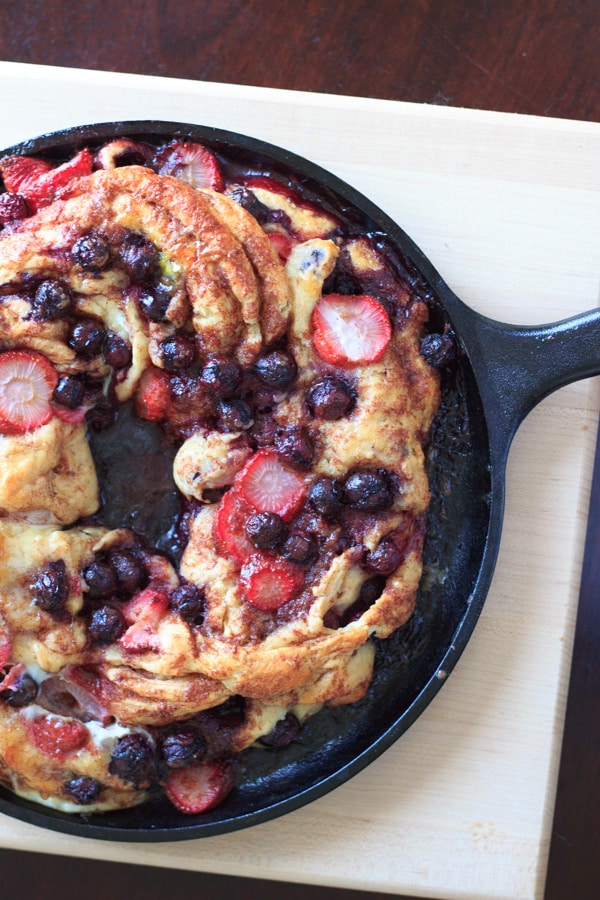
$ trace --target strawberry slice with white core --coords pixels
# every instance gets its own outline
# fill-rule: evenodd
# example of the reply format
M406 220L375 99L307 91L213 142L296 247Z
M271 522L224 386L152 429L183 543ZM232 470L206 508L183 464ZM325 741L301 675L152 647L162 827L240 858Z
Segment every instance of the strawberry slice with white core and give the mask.
M239 495L233 487L223 497L217 511L215 522L215 536L219 550L241 564L256 552L256 548L248 538L245 529L245 524L254 511Z
M186 182L196 189L208 189L218 191L222 191L224 187L224 182L217 159L208 149L201 145L193 142L174 142L166 147L157 154L156 161L158 174L174 176Z
M159 652L161 648L157 627L167 611L169 604L168 594L151 588L146 588L136 594L122 606L121 611L129 627L119 639L119 644L125 649L135 652L152 651Z
M392 329L389 317L383 305L370 295L351 295L329 294L323 296L317 303L313 311L311 320L313 344L318 355L325 361L334 365L349 367L375 362L381 358L391 338Z
M11 435L19 434L33 430L47 423L53 415L51 403L52 394L58 382L58 377L55 369L45 357L35 351L17 350L0 354L0 433Z
M302 586L304 579L304 574L300 567L280 557L271 557L264 554L255 554L242 567L240 575L240 581L245 599L254 607L264 611L275 610L289 602Z
M147 421L159 421L165 418L171 409L170 384L170 377L165 371L151 366L143 373L136 392L135 403L135 409L138 416Z
M285 519L290 519L302 504L306 491L306 484L303 477L286 466L275 452L267 449L261 449L253 456L236 478L236 486L240 495L255 511L276 513Z
M213 759L194 766L174 770L170 772L164 787L166 795L176 808L187 814L197 814L213 808L222 802L232 790L235 784L234 764L230 760Z

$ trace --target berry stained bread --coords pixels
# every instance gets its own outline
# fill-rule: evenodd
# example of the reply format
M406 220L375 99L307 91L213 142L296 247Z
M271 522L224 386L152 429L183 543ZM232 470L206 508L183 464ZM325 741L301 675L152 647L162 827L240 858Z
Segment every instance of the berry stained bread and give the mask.
M196 814L217 806L236 786L240 758L251 745L272 753L301 738L303 725L315 712L361 700L371 684L375 645L408 622L421 576L428 492L424 451L440 399L436 362L445 338L425 339L428 305L380 241L327 202L319 202L275 173L240 164L187 139L158 144L118 138L98 146L86 146L62 162L29 155L0 158L4 192L0 196L0 781L18 795L69 813L100 812L134 806L161 792L182 812ZM172 504L169 516L158 510L151 529L137 513L166 476ZM161 450L154 455L122 437L122 422L153 435ZM109 458L121 472L118 490Z

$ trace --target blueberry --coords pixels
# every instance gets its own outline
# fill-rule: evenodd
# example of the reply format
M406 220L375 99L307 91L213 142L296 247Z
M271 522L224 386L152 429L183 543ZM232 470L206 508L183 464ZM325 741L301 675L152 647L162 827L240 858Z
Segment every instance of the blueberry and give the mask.
M64 787L65 793L74 799L78 804L85 805L93 803L97 800L102 790L102 784L93 778L84 776L80 776L72 779L65 783Z
M100 643L110 643L116 641L124 633L126 626L125 620L120 611L113 607L104 605L93 611L88 627L88 634L93 641Z
M311 506L319 513L326 518L334 518L340 511L342 507L342 501L340 492L336 483L331 479L322 476L312 483L308 491L308 499Z
M132 552L125 550L118 550L111 553L110 558L110 563L116 575L119 589L132 594L145 586L146 580L146 573L143 565Z
M204 595L202 591L194 585L190 584L183 584L174 590L170 597L170 606L176 612L186 621L190 624L197 625L201 624L204 616Z
M371 471L355 472L347 478L343 486L343 493L345 501L352 508L364 511L378 511L389 508L393 501L393 495L387 478L382 473Z
M289 745L299 734L301 730L301 723L293 713L287 713L285 717L277 722L273 729L266 735L262 736L259 740L260 744L270 749L281 749Z
M48 612L56 612L62 610L66 604L69 594L69 584L64 560L58 560L50 563L45 569L38 572L29 586L34 603L41 609Z
M93 599L101 598L110 596L116 592L117 588L117 578L114 570L108 562L103 560L95 560L83 569L82 575L89 589L88 594Z
M88 358L98 355L102 348L106 336L106 332L102 326L97 320L90 318L84 318L75 322L71 327L68 338L68 345L79 355Z
M317 553L317 548L315 542L311 539L299 533L292 533L286 540L282 550L282 555L290 561L301 565L305 565L313 561Z
M282 518L277 513L263 512L249 517L245 527L246 533L251 542L259 549L275 549L281 542L285 534L285 525Z
M10 687L3 689L0 682L0 699L9 706L16 708L20 708L28 705L36 699L38 692L38 684L28 672L23 672L13 683Z
M97 273L104 269L108 265L111 256L110 245L107 239L97 233L92 232L79 238L72 247L72 255L76 263L86 270L93 273Z
M138 732L129 734L122 737L115 744L108 767L109 772L125 782L129 782L137 789L148 786L156 780L156 765L154 749L149 739L144 735Z
M142 282L148 282L154 280L159 268L159 252L155 245L142 235L135 232L128 232L124 237L119 247L119 255L124 268L133 281Z
M160 351L164 367L168 371L187 368L194 364L196 353L196 346L193 338L183 335L176 334L164 339L160 345Z
M433 333L425 336L420 343L420 351L425 360L433 367L437 368L447 363L453 359L455 354L455 347L453 338L448 334L437 334Z
M83 403L85 392L85 385L83 379L75 375L67 375L59 378L57 385L53 393L53 398L56 402L69 409L75 409Z
M72 294L68 286L57 280L53 279L49 279L42 282L37 288L33 301L33 311L35 318L46 320L56 320L64 317L71 309L73 298Z
M368 552L363 559L363 565L378 575L387 576L394 572L398 567L402 560L402 556L395 543L390 538L384 538L373 550Z
M191 725L182 724L177 726L160 740L160 757L168 767L173 769L186 767L202 761L207 751L207 742L201 733Z
M254 420L251 407L245 401L235 398L220 400L217 404L217 410L219 418L219 422L223 428L228 431L242 431L250 429L254 423Z
M314 457L314 447L311 439L306 429L301 426L288 428L279 435L276 445L277 451L287 458L291 462L303 468L309 467Z
M337 420L347 415L355 405L354 393L348 384L341 378L334 376L324 376L313 381L306 393L306 402L312 415L324 420L331 421Z
M132 360L132 350L130 345L119 335L111 331L107 331L102 346L102 354L107 364L116 369L121 369L130 365Z
M152 287L148 287L143 290L140 296L139 303L141 309L148 319L155 322L167 322L167 311L172 299L172 295L171 290L164 285L160 283Z
M281 389L287 388L295 378L297 373L297 366L292 356L288 353L284 351L273 351L258 358L255 364L255 370L259 378L270 387Z
M200 378L203 384L213 392L215 396L224 399L231 397L241 384L243 373L241 367L234 359L224 356L216 356L207 361L200 374Z

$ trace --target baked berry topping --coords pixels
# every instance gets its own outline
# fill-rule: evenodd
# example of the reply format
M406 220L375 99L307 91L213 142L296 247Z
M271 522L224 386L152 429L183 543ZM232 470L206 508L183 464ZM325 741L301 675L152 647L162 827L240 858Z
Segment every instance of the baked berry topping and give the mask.
M204 617L205 599L203 592L196 586L190 583L181 585L172 592L169 599L170 607L191 625L201 625Z
M63 318L71 309L73 298L71 291L64 283L54 279L49 279L40 283L35 293L32 303L32 311L34 319L51 321Z
M136 594L124 604L121 611L126 622L130 624L142 623L156 627L164 616L169 606L169 599L167 593L151 588L145 588Z
M110 244L106 238L99 234L94 232L90 232L77 240L74 244L71 251L75 262L84 269L92 273L98 273L106 268L111 258Z
M183 142L175 141L162 149L155 155L155 167L158 174L174 176L188 183L196 189L208 189L222 192L224 184L219 165L215 156L202 145L192 142Z
M215 537L218 545L223 553L232 558L239 563L243 563L247 559L255 552L255 547L246 534L245 523L252 514L253 510L239 495L235 488L231 488L223 497L217 511L215 522Z
M132 350L130 345L119 335L111 331L107 331L102 346L102 354L107 364L116 369L120 369L125 368L131 364L132 358Z
M102 431L113 425L116 418L116 403L114 397L110 394L105 396L103 395L97 400L94 406L86 415L87 422L92 430L96 432Z
M193 365L196 355L196 347L193 338L177 334L169 337L162 341L160 345L160 351L162 360L164 367L167 371L171 371L188 368Z
M141 234L129 231L124 236L118 248L118 253L122 264L130 278L136 282L148 282L154 280L159 268L159 253L155 245Z
M9 192L6 192L0 195L0 224L5 224L10 222L24 219L30 216L32 212L25 198L21 194Z
M104 598L111 596L117 591L118 587L116 574L109 562L101 559L96 559L82 570L83 579L88 588L88 596L93 599Z
M292 517L302 504L306 491L306 487L304 479L286 466L275 452L264 449L258 451L248 462L237 478L237 489L244 500L257 512L269 512L276 513L286 520Z
M79 750L86 744L90 736L88 729L80 721L60 718L52 715L48 716L42 715L29 720L29 729L33 743L41 752L49 756L59 758Z
M207 744L206 740L199 730L192 725L181 724L175 727L168 733L162 737L159 743L159 751L161 760L171 769L179 769L202 762L207 752Z
M97 355L101 352L106 335L106 331L98 321L92 318L82 318L75 322L70 329L68 339L68 344L77 354L86 358L91 358Z
M443 334L430 334L425 336L420 343L420 351L425 360L434 368L438 368L450 362L455 357L455 346L454 341L450 334L445 333Z
M38 692L38 684L31 675L26 672L24 666L19 665L12 668L8 674L0 684L0 700L9 706L16 708L20 708L28 705L36 699ZM17 675L13 674L17 669Z
M92 170L92 154L85 148L72 159L54 168L46 161L23 156L8 157L0 161L0 170L7 190L20 193L26 198L32 208L36 210L50 203L77 178L91 174Z
M60 377L56 386L53 392L52 399L56 402L69 409L74 409L78 407L83 403L85 395L85 385L83 379L75 375L66 375Z
M41 609L48 612L56 612L62 610L65 606L69 596L69 582L65 563L63 559L48 563L48 566L37 573L29 586L33 602Z
M326 477L321 477L314 481L310 486L308 492L308 501L314 510L327 519L333 519L338 515L342 508L342 494L338 485L334 480Z
M260 201L252 191L247 188L240 185L236 185L227 191L227 195L241 206L255 218L260 225L270 220L271 210Z
M292 426L280 432L278 436L277 445L277 451L291 463L302 468L307 468L312 463L314 456L314 446L306 428L302 426Z
M148 319L155 322L167 322L167 311L172 299L172 291L168 286L160 281L157 285L145 287L140 294L139 303L141 309Z
M166 417L171 407L170 379L167 373L157 368L152 367L147 369L142 376L136 392L135 403L135 409L138 416L147 421L160 421Z
M232 396L241 384L243 373L240 365L232 358L224 356L215 356L207 361L200 374L200 381L218 397L226 399Z
M285 525L283 519L275 513L263 512L250 516L246 523L246 534L257 549L273 550L280 544L284 537L285 533Z
M308 408L312 415L323 420L334 421L344 417L351 412L355 404L355 398L353 390L346 381L336 376L328 375L314 380L308 388L305 397Z
M317 302L311 317L313 344L318 355L325 361L334 365L349 367L375 362L381 358L390 340L392 331L388 314L380 302L370 295L351 295L329 294L324 296Z
M143 565L131 551L127 550L114 550L110 556L110 563L116 575L119 590L132 594L144 587L147 582L147 575Z
M45 424L52 418L53 412L50 401L58 380L57 372L47 359L37 352L25 350L17 350L0 353L0 434L20 434L37 428Z
M108 605L103 605L96 609L92 614L88 627L88 633L91 640L100 643L111 643L118 640L123 634L126 628L125 620L121 612L117 609Z
M170 772L165 786L165 793L174 806L182 812L188 814L197 814L213 808L221 803L232 790L235 784L235 774L234 765L230 760L213 759L194 766L178 769Z
M66 782L64 788L65 793L81 805L87 805L95 802L99 797L103 788L102 784L93 778L84 776L80 776L72 779Z
M282 554L285 558L292 562L302 565L310 564L316 557L317 553L317 547L315 542L311 539L299 533L291 533L283 545Z
M268 556L261 554L255 554L243 565L240 574L240 582L245 599L253 606L264 611L275 610L289 602L302 586L304 581L304 573L299 567L282 558Z
M297 717L292 713L287 713L285 717L279 720L271 731L259 739L259 743L263 746L270 749L282 749L292 743L298 736L301 730L301 724Z
M394 542L390 539L384 538L373 550L366 553L363 559L363 566L378 575L387 576L393 573L398 567L402 560L402 555Z
M288 353L284 351L273 351L258 358L254 367L257 374L263 383L272 388L277 388L282 390L288 387L296 377L297 373L297 366L292 356Z
M378 511L389 508L393 502L393 493L386 475L372 471L362 471L351 474L345 481L343 487L343 494L345 502L354 509L366 511Z
M108 768L110 773L126 782L132 783L136 789L147 787L156 780L156 764L154 747L148 737L140 733L132 733L122 737L117 741L113 750Z
M227 431L231 432L248 430L252 427L254 420L251 407L244 401L235 397L231 397L233 398L220 400L216 405L220 425Z

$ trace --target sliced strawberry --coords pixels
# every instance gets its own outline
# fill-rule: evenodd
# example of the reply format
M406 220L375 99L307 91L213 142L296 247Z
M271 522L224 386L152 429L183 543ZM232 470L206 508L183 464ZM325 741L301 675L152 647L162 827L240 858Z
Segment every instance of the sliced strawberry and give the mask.
M221 552L231 557L238 562L243 563L257 550L246 535L245 524L254 511L239 495L233 487L223 496L218 509L215 521L215 538Z
M243 179L243 185L251 190L259 190L284 197L289 201L295 205L300 205L301 201L299 196L291 187L268 176L260 175L249 175Z
M162 648L159 635L155 627L149 624L142 622L135 622L129 627L119 639L118 642L124 649L136 653L150 651L159 652Z
M20 434L37 428L47 423L54 413L50 401L58 380L56 370L45 357L35 351L17 350L0 353L0 433L11 435Z
M274 451L267 449L260 449L249 461L236 478L236 487L241 496L255 511L276 513L285 519L290 519L302 504L306 491L306 484L303 477L286 466Z
M127 624L142 623L156 627L168 609L169 603L167 594L149 587L137 593L120 608Z
M135 407L137 415L141 418L148 421L159 421L165 418L171 409L170 386L170 377L166 372L153 366L144 372L141 378L136 392Z
M155 161L156 172L161 175L170 175L178 178L188 183L197 189L209 189L221 192L225 186L218 162L214 155L202 145L192 142L183 142L175 141L158 152Z
M91 406L85 405L79 406L72 409L61 405L57 403L52 403L52 408L56 417L67 424L76 425L80 424L85 421L86 415Z
M52 167L48 162L28 157L9 157L5 160L0 161L0 170L7 190L17 191L25 197L33 209L37 210L53 202L65 188L78 178L91 174L93 159L89 149L85 148L70 160L56 167Z
M0 616L0 669L3 669L9 661L11 650L11 645L9 629L5 621Z
M282 262L286 263L292 251L297 243L289 234L277 231L266 231L267 235Z
M52 166L48 161L25 156L10 156L0 160L0 171L7 191L19 193L23 196L27 196L27 192L31 186L37 183L40 178L52 170Z
M29 727L31 738L35 746L44 754L54 757L61 757L79 750L86 744L90 736L88 729L81 722L71 719L64 719L54 716L46 716L42 715L30 720Z
M164 788L166 795L176 808L184 813L191 814L201 813L213 808L219 804L229 795L235 784L234 764L230 760L213 759L194 766L174 770L170 772Z
M389 316L383 306L371 295L351 295L327 294L320 299L313 310L311 322L313 331L312 338L315 349L321 358L331 364L348 367L374 362L381 358L390 340L392 332Z
M304 579L304 574L300 567L280 557L270 557L264 554L257 553L248 560L241 569L240 582L246 600L255 607L261 610L274 610L289 602L302 586Z

